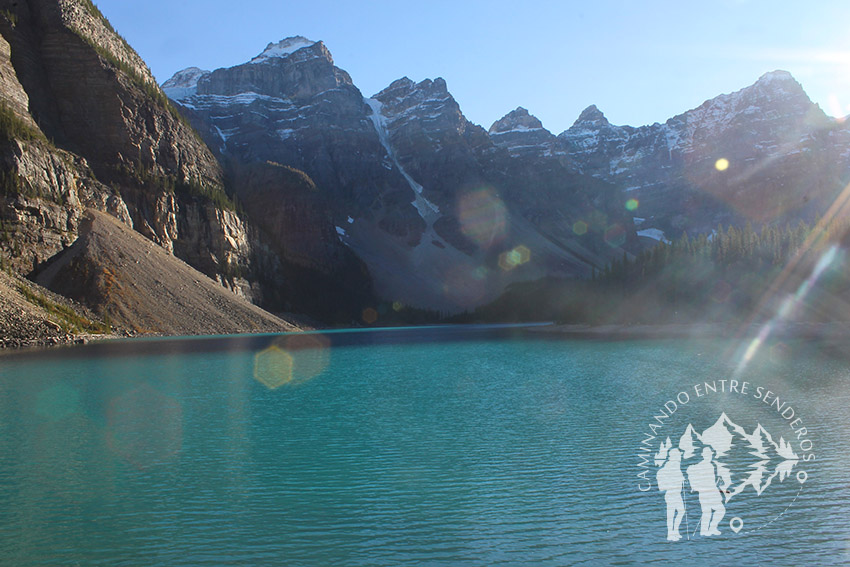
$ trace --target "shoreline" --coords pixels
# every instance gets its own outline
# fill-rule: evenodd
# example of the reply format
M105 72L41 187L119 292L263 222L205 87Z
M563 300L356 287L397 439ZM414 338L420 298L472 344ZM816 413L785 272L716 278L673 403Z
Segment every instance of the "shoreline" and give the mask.
M682 323L636 324L621 323L597 325L583 324L556 324L528 329L532 332L553 335L560 335L608 340L643 339L701 339L724 338L756 338L766 324L751 324L747 325L731 322L724 323ZM850 340L850 322L813 323L809 322L784 322L772 328L769 337L776 339L809 339Z
M545 322L529 323L480 323L446 324L441 326L458 328L481 326L513 326L541 336L618 341L623 340L710 339L751 339L758 336L764 325L755 324L745 325L730 322L722 323L676 323L642 324L615 323L598 325L584 324L561 324ZM83 345L125 339L148 338L172 338L246 336L268 334L268 331L237 333L203 333L187 335L173 335L165 333L137 333L121 331L108 334L93 334L89 333L57 335L46 337L0 337L0 353ZM797 322L785 322L771 330L769 338L776 339L825 340L831 343L850 343L850 322L811 323ZM359 327L346 328L332 327L321 327L305 328L300 331L311 333L329 331L337 332L400 329L432 325L402 325L381 328Z

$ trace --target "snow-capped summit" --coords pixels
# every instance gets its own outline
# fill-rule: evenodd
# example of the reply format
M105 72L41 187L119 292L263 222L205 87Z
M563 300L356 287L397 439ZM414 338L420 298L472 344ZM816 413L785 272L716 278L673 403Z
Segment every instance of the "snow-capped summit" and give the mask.
M209 71L201 69L197 67L190 67L177 72L168 80L162 84L162 89L168 97L174 100L180 100L196 94L198 82L202 76L209 74Z
M764 74L758 79L757 84L778 83L789 83L799 84L793 76L788 71L782 70L775 70Z
M294 36L282 40L276 43L269 43L263 52L259 55L251 60L250 63L261 63L273 58L284 58L303 48L310 47L318 43L301 36Z

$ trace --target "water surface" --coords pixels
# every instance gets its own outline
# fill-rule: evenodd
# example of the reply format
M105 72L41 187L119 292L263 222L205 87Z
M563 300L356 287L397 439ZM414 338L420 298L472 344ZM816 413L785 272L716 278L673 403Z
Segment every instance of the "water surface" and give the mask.
M735 369L734 345L723 341L617 341L567 340L514 329L458 329L434 328L299 336L273 336L132 341L0 358L0 563L11 565L344 565L453 564L616 565L658 561L682 564L838 564L850 561L850 473L850 364L813 343L774 344L763 348L739 379L771 386L789 400L809 430L817 460L797 467L810 475L803 486L792 475L736 508L731 505L720 536L667 543L663 495L638 490L638 449L652 415L669 399L698 382L730 377ZM791 437L787 425L744 396L718 395L688 403L677 416L706 428L723 411L742 423L759 419L768 429ZM732 513L743 514L746 529L736 535L727 526ZM694 531L698 508L694 494L689 497L689 531Z

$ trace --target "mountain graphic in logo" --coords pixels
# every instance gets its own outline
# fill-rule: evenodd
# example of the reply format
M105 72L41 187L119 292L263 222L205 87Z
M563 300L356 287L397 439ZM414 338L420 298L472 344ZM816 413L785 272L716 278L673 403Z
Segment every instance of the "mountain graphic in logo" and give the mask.
M714 464L717 470L718 484L726 502L744 491L748 486L753 488L757 495L761 495L778 475L780 482L788 476L799 461L790 444L782 436L777 443L768 431L759 423L751 434L733 421L723 412L715 423L700 433L689 423L679 440L678 448L681 452L681 460L685 464L698 459L705 447L712 449ZM673 446L669 436L661 445L655 457L655 464L660 467L667 461L669 452Z

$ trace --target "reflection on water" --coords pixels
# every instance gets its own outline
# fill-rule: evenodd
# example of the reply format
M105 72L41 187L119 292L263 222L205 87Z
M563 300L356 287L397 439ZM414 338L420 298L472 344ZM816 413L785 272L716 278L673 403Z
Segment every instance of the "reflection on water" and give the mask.
M256 565L535 564L563 565L636 564L657 561L681 564L832 564L850 561L848 448L850 443L848 363L804 342L760 350L743 377L783 392L806 422L818 455L801 495L784 515L754 533L746 531L755 522L772 518L789 503L797 470L747 502L744 529L736 536L727 522L743 511L735 504L767 480L752 477L748 490L728 500L722 535L668 543L664 495L638 491L637 450L648 420L670 396L701 381L730 376L735 370L728 343L663 341L604 342L551 339L513 329L436 329L133 342L0 358L0 563L14 565L123 564L214 565L235 563ZM739 398L719 399L690 407L687 422L703 433L724 413L754 436L753 403ZM692 533L700 513L693 493L684 493ZM761 424L778 439L777 425Z

